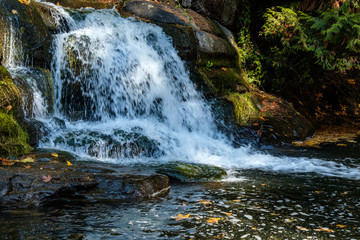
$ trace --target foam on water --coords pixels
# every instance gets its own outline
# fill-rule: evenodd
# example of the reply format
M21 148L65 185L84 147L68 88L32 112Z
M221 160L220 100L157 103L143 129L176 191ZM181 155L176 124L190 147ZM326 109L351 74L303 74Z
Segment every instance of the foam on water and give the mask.
M209 107L196 90L195 84L191 82L187 70L172 45L170 38L165 35L160 27L131 19L122 19L115 10L88 10L77 20L69 21L70 31L57 34L54 39L52 70L55 93L55 110L53 118L43 119L49 130L49 135L41 141L40 148L56 148L69 151L83 157L122 164L179 161L208 164L224 167L230 171L234 169L259 169L267 171L294 172L312 172L332 176L360 179L360 168L351 168L339 163L319 159L278 157L256 151L250 146L234 148L226 137L217 130ZM128 149L134 149L136 144L137 156L129 156ZM149 153L141 144L153 146ZM58 14L64 14L62 9Z

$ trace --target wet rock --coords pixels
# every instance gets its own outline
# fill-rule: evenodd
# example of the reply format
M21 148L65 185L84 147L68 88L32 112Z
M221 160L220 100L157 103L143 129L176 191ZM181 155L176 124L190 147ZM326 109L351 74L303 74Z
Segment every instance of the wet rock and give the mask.
M129 169L124 169L114 166L107 167L96 164L78 164L73 161L71 166L62 160L61 152L58 157L54 157L44 154L39 154L34 157L35 163L23 163L17 162L11 166L3 166L0 170L0 209L11 209L35 207L54 204L65 201L100 202L129 202L138 201L161 195L166 195L169 190L169 181L168 177L152 172L141 172ZM51 157L52 161L36 161L37 158L42 159Z
M156 4L156 3L144 1L134 1L136 2L131 2L127 4L124 8L124 10L133 14L141 18L144 18L148 20L162 23L175 24L186 26L186 22L178 16L178 15L166 10L164 6Z
M50 65L51 55L49 51L51 44L51 38L48 30L41 17L33 5L25 2L10 0L3 0L0 5L0 35L5 37L0 38L0 45L4 52L3 61L8 62L25 62L30 63L35 66L40 66L42 67ZM17 50L12 50L15 54L14 59L10 59L10 49L14 48Z
M34 1L33 3L32 3L40 15L44 23L47 27L50 32L53 33L58 33L62 31L68 31L69 27L65 18L60 14L58 12L53 6L39 2Z
M212 20L206 18L192 10L186 10L172 6L167 4L157 3L146 1L134 1L126 4L125 7L118 9L125 16L135 16L147 21L153 22L163 28L165 33L169 35L173 39L173 43L183 60L191 60L198 65L206 66L208 62L214 63L214 65L222 67L237 66L237 54L236 50L227 39L226 35L220 26Z

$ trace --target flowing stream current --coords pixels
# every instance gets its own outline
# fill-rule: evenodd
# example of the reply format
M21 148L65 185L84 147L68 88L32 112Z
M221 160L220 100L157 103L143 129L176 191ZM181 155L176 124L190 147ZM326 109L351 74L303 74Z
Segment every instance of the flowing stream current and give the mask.
M191 80L188 71L173 46L170 38L157 26L132 19L124 19L114 10L81 10L70 14L60 7L53 5L58 11L52 15L66 20L67 26L64 30L54 36L51 69L54 85L54 112L48 113L45 99L34 83L30 84L34 89L34 105L33 116L44 123L49 133L40 141L39 147L65 150L71 152L84 159L92 159L126 165L135 163L146 164L166 163L172 161L180 161L213 165L225 168L230 172L239 169L258 169L268 171L295 173L310 173L354 179L360 179L360 170L358 165L349 166L333 161L301 157L278 157L258 151L250 146L234 147L229 139L216 128L213 115L210 108ZM19 66L19 61L7 60L7 66L14 75L27 69Z

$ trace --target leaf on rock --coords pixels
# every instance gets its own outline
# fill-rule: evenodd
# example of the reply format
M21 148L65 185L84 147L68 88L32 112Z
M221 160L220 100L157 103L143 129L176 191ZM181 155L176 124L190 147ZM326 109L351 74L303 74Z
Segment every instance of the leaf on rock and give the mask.
M27 157L27 158L19 160L19 162L24 163L33 163L34 161L34 159L30 157Z
M43 182L47 182L46 183L51 181L52 179L51 175L46 175L48 176L43 175L45 176L42 176Z
M58 155L58 154L54 152L52 153L51 154L52 157L56 157L57 159Z

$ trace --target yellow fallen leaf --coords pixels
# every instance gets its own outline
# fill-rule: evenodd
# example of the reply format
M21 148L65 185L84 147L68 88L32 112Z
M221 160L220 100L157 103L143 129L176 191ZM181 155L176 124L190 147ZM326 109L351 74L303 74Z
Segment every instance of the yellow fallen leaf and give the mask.
M318 229L313 229L316 231L329 232L334 232L334 230L326 228L320 228Z
M336 146L346 147L348 145L344 144L337 144Z
M70 161L66 161L68 166L72 166L72 163Z
M15 16L16 15L18 14L18 11L13 9L12 12Z
M301 227L297 226L297 229L304 231L307 231L310 230L304 227Z
M313 191L318 194L323 193L323 191Z
M219 220L221 220L221 218L209 218L209 219L205 221L208 223L213 223L218 224Z
M274 216L278 216L279 214L274 213L270 213L270 215Z
M205 205L209 205L214 204L209 200L202 200L202 199L197 203Z
M337 224L336 226L340 228L344 228L348 226L345 225Z
M231 216L233 214L231 213L226 213L227 216Z
M34 161L34 159L30 157L27 157L27 158L19 160L19 162L24 163L33 163Z
M51 156L54 157L58 157L58 154L53 152L52 154L51 152Z
M190 219L191 217L191 215L189 214L185 215L181 214L179 214L176 216L171 218L175 218L176 221L179 221L185 219Z

